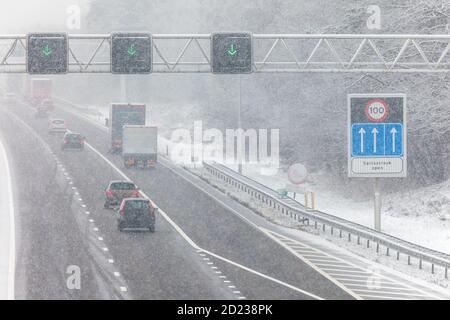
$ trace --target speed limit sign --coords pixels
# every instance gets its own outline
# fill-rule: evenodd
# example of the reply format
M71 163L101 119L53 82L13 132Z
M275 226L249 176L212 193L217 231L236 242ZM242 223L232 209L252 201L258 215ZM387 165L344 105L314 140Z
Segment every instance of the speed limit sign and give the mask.
M348 177L406 177L407 169L407 148L406 144L407 140L406 119L406 96L403 94L348 94Z
M365 107L365 113L368 120L372 122L382 122L388 117L389 111L389 107L385 100L379 99L370 99L372 100L368 101Z

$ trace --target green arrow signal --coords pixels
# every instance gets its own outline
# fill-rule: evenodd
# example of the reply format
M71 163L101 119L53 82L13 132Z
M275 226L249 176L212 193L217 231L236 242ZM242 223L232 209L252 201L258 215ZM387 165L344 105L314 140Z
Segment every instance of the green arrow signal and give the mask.
M47 43L43 49L42 48L42 53L45 57L49 57L52 53L52 50L50 49L48 44Z
M136 48L135 50L135 45L133 44L128 48L128 51L127 52L129 56L135 56L137 53Z
M234 45L235 44L231 44L231 45L227 52L229 56L235 56L237 53L237 51Z

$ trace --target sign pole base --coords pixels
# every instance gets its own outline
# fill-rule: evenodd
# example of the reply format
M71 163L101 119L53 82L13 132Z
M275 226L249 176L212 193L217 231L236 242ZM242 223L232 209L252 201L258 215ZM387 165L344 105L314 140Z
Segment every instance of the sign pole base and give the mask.
M379 187L379 178L374 178L374 229L378 231L381 231L381 210L382 202L381 195Z

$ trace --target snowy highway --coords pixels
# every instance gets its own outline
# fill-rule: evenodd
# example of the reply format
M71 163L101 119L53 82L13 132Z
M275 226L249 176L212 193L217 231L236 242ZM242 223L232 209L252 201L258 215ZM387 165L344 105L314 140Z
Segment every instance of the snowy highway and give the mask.
M34 119L28 106L20 104L10 109L19 116L29 129L20 120L6 121L2 118L6 129L3 135L11 137L20 134L40 136L55 154L61 166L53 166L50 155L43 155L47 150L30 141L30 145L21 145L14 149L12 156L16 164L27 161L33 161L34 166L25 168L31 172L18 173L18 188L24 191L19 198L19 228L23 233L23 238L19 236L18 286L28 293L26 297L49 298L63 295L70 299L72 291L79 297L104 298L110 295L108 282L93 261L72 211L61 210L71 191L79 194L84 211L88 211L92 221L92 228L97 230L114 262L118 277L122 277L126 284L125 290L134 298L187 299L191 298L206 299L293 299L324 298L329 299L352 298L349 294L288 252L262 233L245 223L241 219L182 178L162 165L144 175L131 171L126 173L201 247L237 263L230 264L196 251L163 217L157 216L157 232L151 235L144 233L118 233L114 211L103 209L103 189L110 180L121 178L119 173L95 152L93 148L120 167L117 157L107 155L107 135L88 123L66 112L58 110L55 115L66 119L70 130L84 132L91 147L84 152L60 152L60 138L48 134L46 121L41 122ZM66 268L71 265L81 266L81 290L68 290L66 284ZM62 191L54 179L61 167L74 184ZM47 279L54 277L43 289L39 281L39 274ZM36 190L35 183L47 182ZM46 275L52 269L56 271ZM20 254L24 249L27 254Z
M15 262L15 228L14 217L15 219L12 179L7 153L0 134L0 218L0 299L14 299Z
M330 245L324 245L305 236L291 234L282 228L274 225L164 158L153 171L124 170L119 157L108 154L107 133L102 126L57 106L51 117L66 119L69 130L86 135L87 147L85 151L60 151L61 138L48 133L47 122L33 118L33 109L25 103L19 102L13 105L3 105L0 110L2 134L9 142L19 138L27 143L9 147L18 190L17 231L17 246L16 298L27 298L168 299L391 299L444 299L447 295L387 270L382 271L381 287L366 287L372 275L366 271L374 267L373 263L353 257ZM115 212L103 208L103 191L109 180L130 178L160 207L155 234L118 232ZM79 267L81 278L79 290L72 290L68 284L70 266ZM302 245L313 246L302 252ZM311 256L311 248L318 251ZM31 161L33 166L24 166Z

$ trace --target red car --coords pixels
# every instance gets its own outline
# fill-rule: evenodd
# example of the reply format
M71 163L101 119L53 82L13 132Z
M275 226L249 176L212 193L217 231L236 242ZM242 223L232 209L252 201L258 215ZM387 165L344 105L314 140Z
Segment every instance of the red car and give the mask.
M117 181L111 181L108 186L105 190L105 199L104 208L108 209L114 206L119 206L123 199L128 198L135 198L139 197L139 189L133 182L116 180Z

